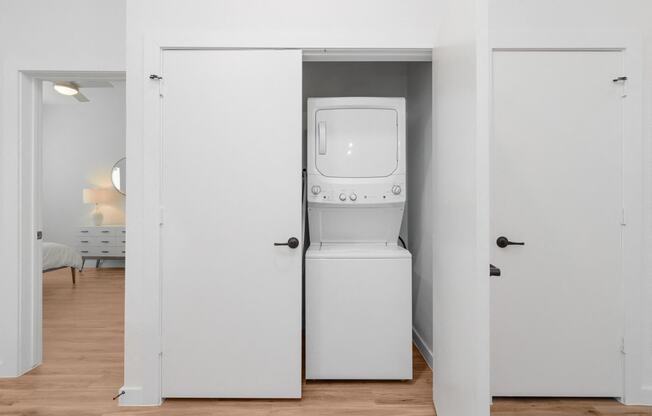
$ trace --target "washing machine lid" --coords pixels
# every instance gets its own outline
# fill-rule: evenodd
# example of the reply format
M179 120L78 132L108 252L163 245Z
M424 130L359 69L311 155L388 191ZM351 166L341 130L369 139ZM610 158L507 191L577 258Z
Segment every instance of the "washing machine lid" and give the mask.
M412 257L410 252L406 249L396 245L360 244L311 244L305 255L307 259L401 259L409 259Z
M387 177L396 171L398 167L399 148L398 125L398 114L396 110L391 108L380 108L348 107L322 109L315 111L315 166L322 175L329 177L354 178Z

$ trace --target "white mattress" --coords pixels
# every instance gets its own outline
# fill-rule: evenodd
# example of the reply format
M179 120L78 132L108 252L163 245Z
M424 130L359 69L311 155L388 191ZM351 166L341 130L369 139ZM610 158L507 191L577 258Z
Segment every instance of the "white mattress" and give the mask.
M47 242L43 242L42 246L43 262L42 266L43 270L53 269L63 267L73 267L80 269L82 265L82 257L76 250L68 246L62 244Z

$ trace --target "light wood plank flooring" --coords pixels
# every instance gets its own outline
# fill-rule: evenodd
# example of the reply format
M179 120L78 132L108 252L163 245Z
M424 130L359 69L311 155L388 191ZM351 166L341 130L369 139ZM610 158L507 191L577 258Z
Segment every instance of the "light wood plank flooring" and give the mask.
M124 284L124 269L90 269L79 275L77 285L72 287L69 269L47 273L44 280L44 363L21 378L0 380L0 415L50 416L99 415L189 415L198 416L221 415L397 415L434 415L431 399L432 373L416 350L414 380L407 382L304 382L303 400L167 400L162 407L129 408L119 407L111 398L122 384ZM612 400L594 400L500 399L495 401L492 414L504 416L526 415L539 416L582 415L652 415L652 408L625 407Z

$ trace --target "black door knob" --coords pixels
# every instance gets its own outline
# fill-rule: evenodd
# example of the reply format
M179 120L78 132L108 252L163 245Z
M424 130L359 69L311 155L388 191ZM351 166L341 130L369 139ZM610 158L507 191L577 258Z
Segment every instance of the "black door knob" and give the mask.
M504 248L510 245L520 245L522 246L526 244L523 242L515 242L509 241L508 237L500 236L496 241L497 246L501 248Z
M274 246L287 246L292 249L294 249L298 247L299 245L299 241L298 239L294 237L290 237L287 242L283 243L274 243Z

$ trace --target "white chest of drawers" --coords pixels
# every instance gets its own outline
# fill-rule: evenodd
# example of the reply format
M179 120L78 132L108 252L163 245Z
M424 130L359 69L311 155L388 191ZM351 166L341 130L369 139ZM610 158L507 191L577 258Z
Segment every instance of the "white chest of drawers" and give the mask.
M78 229L76 240L78 249L85 263L86 259L97 259L96 267L99 267L101 261L106 259L117 260L124 260L126 252L126 230L124 225L113 225L111 226L85 226Z

